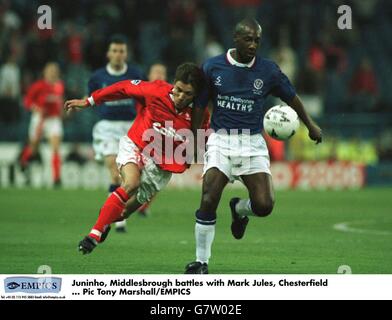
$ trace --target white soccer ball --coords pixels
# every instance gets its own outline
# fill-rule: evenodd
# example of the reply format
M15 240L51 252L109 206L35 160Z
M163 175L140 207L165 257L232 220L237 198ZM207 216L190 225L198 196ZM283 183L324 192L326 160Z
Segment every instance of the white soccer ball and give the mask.
M279 140L287 140L295 134L298 129L300 124L298 115L295 110L288 106L277 105L269 109L266 113L264 117L263 122L264 130L273 138Z

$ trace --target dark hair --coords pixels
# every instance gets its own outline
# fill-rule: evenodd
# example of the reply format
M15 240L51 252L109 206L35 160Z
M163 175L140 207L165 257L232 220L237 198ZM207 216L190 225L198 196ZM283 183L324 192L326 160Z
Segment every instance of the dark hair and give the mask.
M108 47L112 44L123 44L128 45L127 38L124 36L120 34L116 34L116 35L111 36L108 43Z
M250 18L245 18L236 24L233 32L234 36L241 34L247 29L255 30L259 30L262 31L262 29L259 23L256 19Z
M203 89L205 84L205 79L202 71L200 67L199 67L194 63L190 62L186 62L178 66L176 70L175 77L175 82L180 81L184 83L184 84L188 84L192 85L193 88L197 96Z

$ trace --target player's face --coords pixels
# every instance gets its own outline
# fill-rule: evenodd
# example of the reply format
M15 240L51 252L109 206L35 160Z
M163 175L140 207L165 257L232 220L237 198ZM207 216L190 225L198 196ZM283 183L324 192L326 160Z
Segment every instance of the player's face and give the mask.
M184 108L190 104L194 98L195 97L195 93L193 88L191 84L186 84L181 81L176 81L174 85L174 87L172 91L174 103L176 108L180 110Z
M59 78L60 71L59 70L59 66L55 63L48 63L45 67L43 73L45 80L49 82L54 82L58 80Z
M107 57L111 66L115 68L119 68L123 67L127 59L127 48L126 44L121 44L111 43L107 53Z
M255 29L245 28L243 31L235 36L234 40L236 47L239 62L247 63L252 60L255 56L260 43L261 35L261 29Z
M156 65L151 66L150 71L148 77L149 81L162 80L166 81L167 75L167 71L165 66L160 64L156 64Z

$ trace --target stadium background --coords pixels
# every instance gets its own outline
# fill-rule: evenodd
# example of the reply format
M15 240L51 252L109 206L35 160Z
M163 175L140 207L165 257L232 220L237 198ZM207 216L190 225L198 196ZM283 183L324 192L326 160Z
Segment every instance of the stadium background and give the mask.
M351 30L340 30L337 25L339 1L247 0L144 0L104 1L94 0L66 1L34 1L14 0L0 2L0 227L3 235L0 241L0 272L34 272L40 263L32 257L50 256L48 263L43 257L41 263L54 266L54 271L67 273L112 272L177 273L182 269L172 261L192 259L193 210L198 206L200 171L196 166L184 176L177 176L171 185L177 187L163 192L152 206L152 216L131 226L126 241L115 234L111 249L101 248L117 265L111 268L102 264L94 269L99 257L80 264L73 248L92 222L105 194L108 178L103 167L93 161L91 146L91 130L97 118L93 111L80 112L64 120L65 132L63 151L63 190L51 190L50 169L47 165L48 148L45 143L40 147L43 162L34 164L31 171L30 185L15 163L26 138L30 114L23 107L22 98L27 87L38 78L45 63L51 60L59 62L66 87L66 99L86 96L88 79L94 69L104 66L108 39L111 35L120 33L126 36L130 45L130 62L146 71L153 62L162 62L167 65L171 81L176 64L185 61L201 62L207 58L221 53L232 46L231 31L235 22L247 16L258 18L264 30L259 54L275 59L294 84L309 110L324 130L324 142L315 148L303 127L288 144L272 146L274 181L278 190L278 205L269 223L257 222L250 229L248 252L234 246L238 256L220 260L215 272L335 273L338 265L352 263L354 272L373 273L390 273L392 258L390 251L392 222L387 213L392 181L392 3L387 0L353 0L343 2L352 8L353 25ZM142 254L145 247L152 247L151 255L127 265L116 257L127 245L128 240L137 245L136 254ZM266 244L268 262L260 258L261 269L235 265L238 257L257 256L259 243ZM42 4L52 7L53 30L37 29L37 7ZM174 255L163 268L158 262L170 251L176 251L179 243L184 249L186 257ZM222 230L229 221L223 205L236 192L229 188L219 209L222 213ZM67 252L63 260L58 260L54 242L59 232L64 238L59 247ZM292 257L299 247L308 250L303 256L310 264L298 265ZM217 256L225 251L223 243L230 243L228 231L222 231L222 239L217 238ZM173 235L171 222L176 220L186 211L178 223L184 228ZM165 248L155 247L153 235L160 235ZM352 221L340 228L345 230L339 234L339 222ZM320 246L326 249L322 259L318 257ZM270 99L265 106L269 107L280 102ZM45 241L45 252L37 249ZM259 228L263 229L263 238L259 239ZM26 249L23 244L36 244ZM167 227L164 233L158 225ZM187 194L182 188L192 189ZM184 203L177 200L179 193Z

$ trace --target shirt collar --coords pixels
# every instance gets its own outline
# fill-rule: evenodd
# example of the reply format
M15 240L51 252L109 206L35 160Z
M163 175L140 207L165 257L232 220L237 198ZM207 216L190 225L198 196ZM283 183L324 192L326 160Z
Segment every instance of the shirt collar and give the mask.
M113 69L110 65L111 64L107 64L106 66L106 70L110 75L115 76L119 76L125 74L128 68L128 65L125 63L122 69L118 71Z
M226 55L227 59L231 65L234 65L240 67L246 67L250 68L254 65L256 58L255 56L249 63L245 63L247 64L237 62L231 55L231 51L232 52L237 49L233 48L232 48L228 50Z

